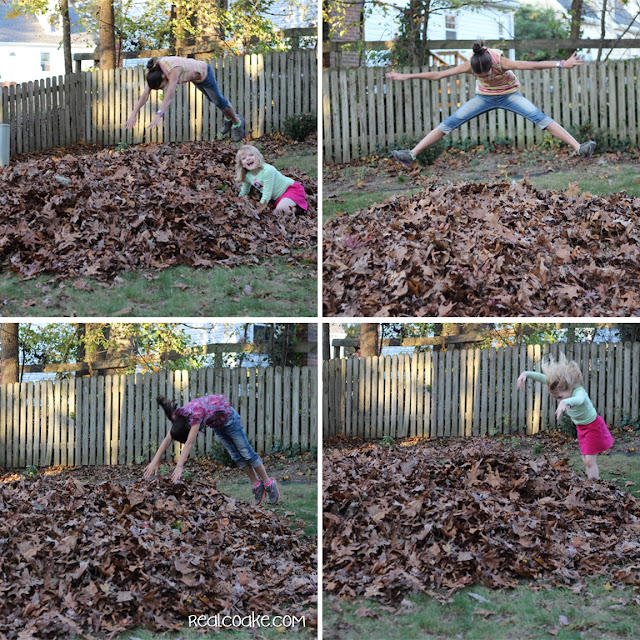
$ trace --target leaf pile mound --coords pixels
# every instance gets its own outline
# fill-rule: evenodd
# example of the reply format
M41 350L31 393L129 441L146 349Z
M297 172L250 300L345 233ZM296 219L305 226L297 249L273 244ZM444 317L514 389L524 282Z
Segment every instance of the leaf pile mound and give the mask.
M123 271L158 270L177 265L200 267L257 263L261 258L280 256L294 261L315 259L317 228L317 184L297 170L286 170L286 174L302 183L308 195L309 211L303 214L275 215L271 205L260 205L258 199L238 198L239 186L234 182L235 148L228 143L194 143L143 145L116 152L107 149L94 153L28 157L0 170L0 264L27 278L49 272L61 278L88 276L104 281Z
M500 182L488 184L466 183L431 188L410 197L396 197L355 214L334 219L324 225L324 288L325 316L545 316L640 315L640 199L620 193L604 198L585 193L580 196L574 184L564 193L535 189L527 182Z
M324 454L324 581L327 592L347 597L363 596L397 603L406 592L421 591L441 599L466 586L477 583L496 588L514 586L521 577L580 588L586 576L605 574L612 580L640 584L640 503L631 495L603 483L594 484L577 476L562 459L532 458L515 451L501 450L499 444L483 440L462 441L431 449L422 445L386 450L377 446L348 452L334 451ZM618 565L623 562L636 563L625 568Z
M188 615L299 615L314 616L317 597L316 576L316 549L291 530L289 521L265 509L259 509L218 492L213 481L205 479L172 486L166 478L122 486L109 481L92 486L70 477L66 481L49 476L31 483L23 482L0 485L0 637L49 638L122 631L138 625L160 631L188 626Z

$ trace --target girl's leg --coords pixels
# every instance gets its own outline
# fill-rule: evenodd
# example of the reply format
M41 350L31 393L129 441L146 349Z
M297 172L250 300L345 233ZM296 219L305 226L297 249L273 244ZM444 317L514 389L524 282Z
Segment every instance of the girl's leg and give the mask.
M582 456L585 463L586 474L589 479L599 479L599 471L597 463L597 454L593 455L584 455Z
M226 109L222 110L222 112L226 118L232 122L232 124L237 125L240 121L232 106L230 104Z
M546 131L547 131L555 137L560 140L571 146L575 151L579 151L580 144L572 135L556 122L553 122L546 127Z
M430 132L411 150L411 154L415 157L427 148L432 145L444 138L445 135L446 134L437 128Z
M276 213L286 213L291 212L295 213L297 206L296 202L289 198L284 197L280 200L274 211Z

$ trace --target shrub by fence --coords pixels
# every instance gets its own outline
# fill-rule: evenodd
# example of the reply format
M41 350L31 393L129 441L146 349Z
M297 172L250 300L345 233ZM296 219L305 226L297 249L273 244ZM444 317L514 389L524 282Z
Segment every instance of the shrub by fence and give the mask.
M191 83L178 85L174 99L163 120L163 126L153 130L145 129L161 103L162 91L154 91L140 113L136 127L131 132L125 129L124 124L145 87L144 66L132 68L76 73L2 88L0 95L0 122L10 125L10 155L46 149L69 146L79 142L104 145L132 144L142 142L178 142L216 139L222 125L222 113ZM282 130L285 118L293 115L317 112L317 55L315 51L297 50L293 51L222 58L211 61L221 93L229 99L237 112L245 117L248 134L255 138Z
M628 344L561 344L506 348L455 350L383 357L336 359L325 362L323 368L323 434L325 438L340 435L375 439L387 436L398 438L411 436L432 437L487 435L518 433L533 434L556 426L555 411L557 404L541 384L528 381L524 391L516 391L516 381L522 370L535 370L545 352L557 357L560 350L579 363L585 380L585 387L596 409L609 425L619 425L622 418L638 421L640 417L640 343Z
M329 162L345 163L357 158L416 142L475 94L475 79L469 75L456 76L438 81L413 80L405 81L392 81L383 77L390 67L361 67L354 69L330 69L323 72L323 106L324 158ZM565 128L590 126L601 132L601 138L609 142L629 140L635 146L639 141L638 126L640 119L640 60L627 60L618 62L598 63L592 62L570 70L550 69L530 71L517 71L522 94ZM539 142L544 133L531 122L504 110L495 110L470 121L451 133L451 140L459 142L468 139L474 144L490 139L510 140L520 148ZM402 73L416 73L430 70L422 67L403 67L395 70Z
M256 450L269 452L274 446L306 451L316 446L317 428L317 369L313 367L272 367L266 368L204 369L190 372L184 371L90 377L0 385L0 465L6 467L64 465L114 465L149 461L169 429L169 422L155 400L159 394L183 404L198 396L221 393L227 396L240 415L249 440ZM199 435L195 446L200 454L211 451L213 433L209 430ZM167 459L179 455L180 445L167 452Z

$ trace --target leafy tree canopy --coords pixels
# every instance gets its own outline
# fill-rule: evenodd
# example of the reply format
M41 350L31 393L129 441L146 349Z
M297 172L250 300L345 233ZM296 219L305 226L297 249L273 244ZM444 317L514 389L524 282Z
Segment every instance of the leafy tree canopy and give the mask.
M545 8L533 5L520 5L514 16L515 39L559 39L568 38L570 33L570 23L562 14L556 14L552 8ZM568 57L572 51L562 50L550 50L538 51L516 51L516 59L525 60L540 61Z

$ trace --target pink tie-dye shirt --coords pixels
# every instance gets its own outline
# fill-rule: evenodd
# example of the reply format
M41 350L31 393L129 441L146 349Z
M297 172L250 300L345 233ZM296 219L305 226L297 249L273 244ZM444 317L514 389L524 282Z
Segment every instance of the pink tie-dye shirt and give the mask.
M174 412L174 417L180 415L189 418L189 427L199 424L199 431L204 432L206 427L217 429L223 427L225 423L232 415L233 409L225 396L221 395L211 395L194 399L178 409Z

